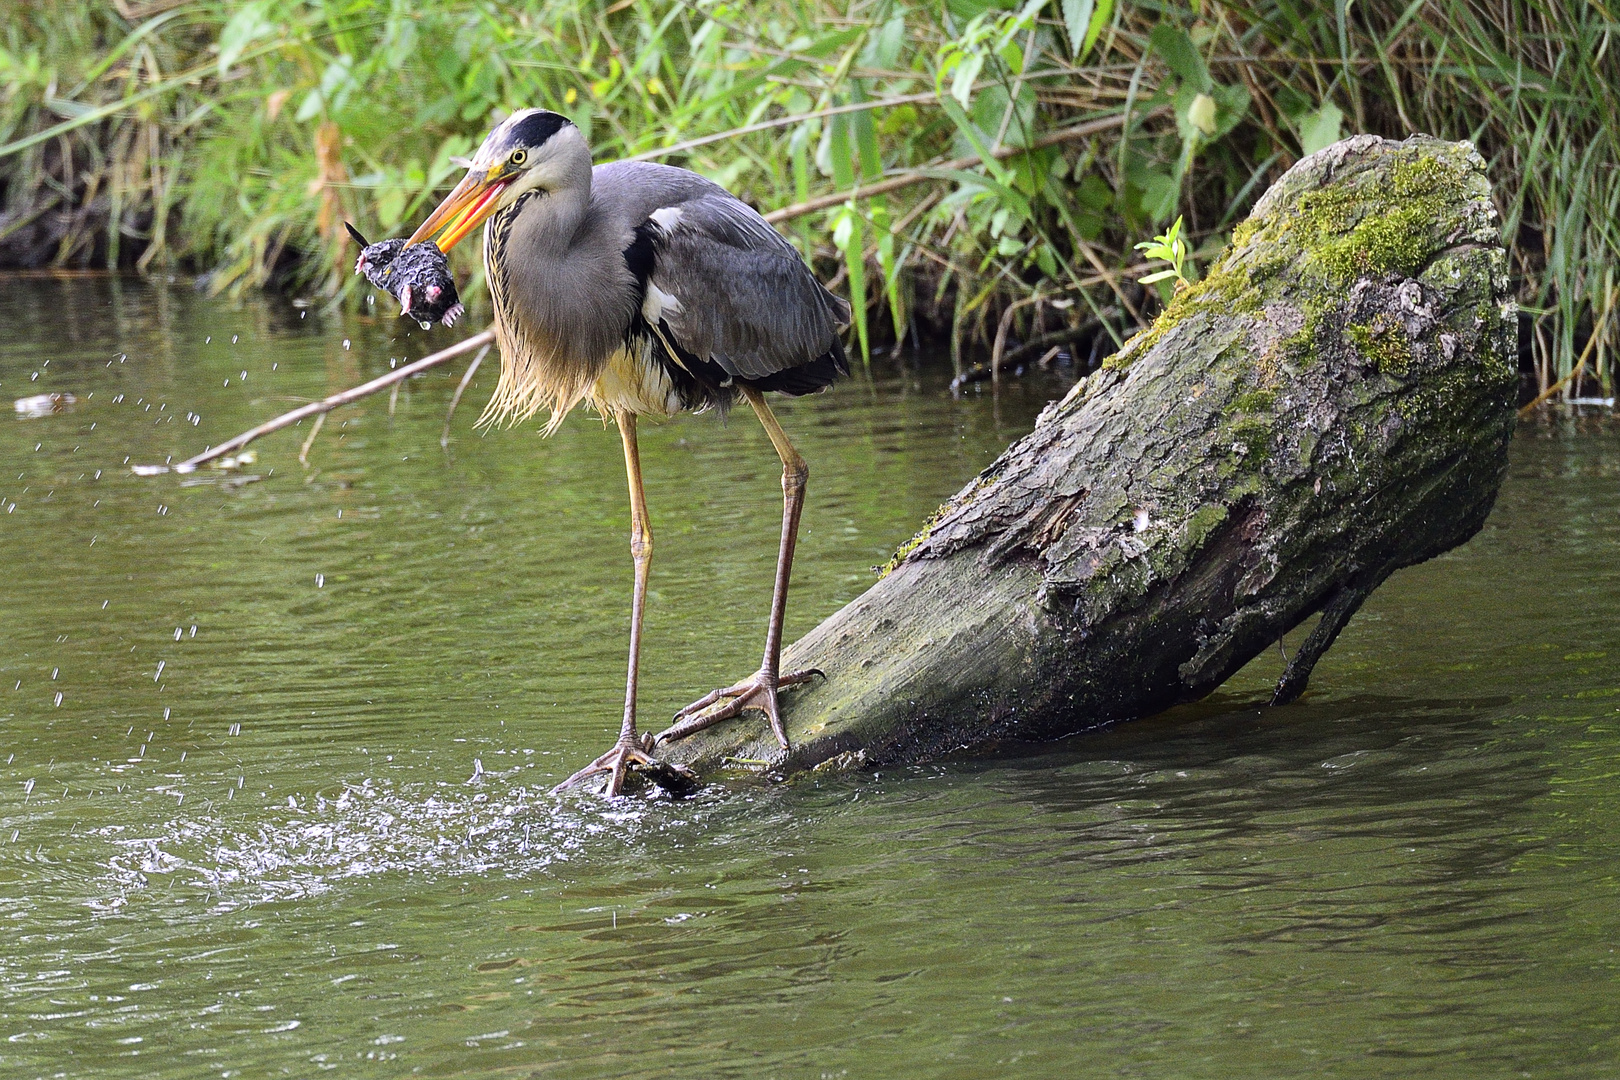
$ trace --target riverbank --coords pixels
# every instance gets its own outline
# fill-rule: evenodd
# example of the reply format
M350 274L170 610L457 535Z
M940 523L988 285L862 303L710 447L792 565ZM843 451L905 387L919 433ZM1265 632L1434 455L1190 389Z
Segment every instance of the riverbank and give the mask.
M529 0L492 11L464 0L433 0L376 11L335 2L82 2L26 6L8 18L0 48L0 264L190 271L215 293L269 287L312 299L356 296L342 220L378 237L407 231L454 177L455 164L505 110L533 103L565 112L587 131L600 158L650 156L712 175L765 211L814 205L781 226L857 309L857 352L905 339L952 341L957 357L1095 322L1115 343L1157 308L1135 245L1184 217L1196 275L1259 193L1301 155L1355 131L1474 138L1489 163L1521 303L1532 314L1524 349L1538 388L1569 372L1616 291L1609 209L1620 203L1620 114L1587 106L1620 85L1620 56L1605 47L1610 25L1595 6L1558 3L1357 5L1341 19L1333 5L1217 3L1160 13L1096 0L1008 9L973 0L906 9L885 1L809 9L775 1L739 12L674 4ZM1607 341L1588 358L1589 392L1612 386ZM473 256L456 253L475 305L483 291ZM861 192L909 174L919 181L866 197Z

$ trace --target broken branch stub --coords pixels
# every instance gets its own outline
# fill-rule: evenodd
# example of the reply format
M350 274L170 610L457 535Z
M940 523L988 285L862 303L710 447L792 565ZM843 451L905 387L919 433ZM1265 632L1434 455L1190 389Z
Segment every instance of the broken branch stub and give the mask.
M1361 135L1301 160L1264 196L1205 279L1179 291L1158 320L1041 416L1035 429L956 495L887 576L788 650L783 669L821 668L827 679L783 693L783 712L793 748L783 753L756 712L659 749L664 758L712 775L734 761L764 760L785 773L836 760L909 761L1009 738L1042 740L1201 698L1311 614L1324 613L1276 688L1279 702L1298 696L1316 662L1365 597L1395 570L1433 557L1469 539L1486 519L1505 469L1516 382L1514 310L1483 162L1470 145L1417 137L1398 143Z

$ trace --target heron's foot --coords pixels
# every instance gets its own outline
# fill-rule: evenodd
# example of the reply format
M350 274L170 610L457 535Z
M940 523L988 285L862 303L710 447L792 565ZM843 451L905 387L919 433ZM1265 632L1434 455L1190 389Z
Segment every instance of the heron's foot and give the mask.
M614 747L552 789L555 794L598 776L609 777L602 794L610 798L638 788L647 780L674 795L684 795L701 786L697 776L686 769L651 757L648 752L654 742L650 736L621 738Z
M697 732L749 709L756 709L764 712L781 747L785 749L790 745L779 713L778 692L781 688L805 682L814 677L826 678L818 668L778 675L762 669L747 679L732 686L715 690L678 711L671 726L654 737L653 745L678 739ZM724 700L719 708L711 708Z

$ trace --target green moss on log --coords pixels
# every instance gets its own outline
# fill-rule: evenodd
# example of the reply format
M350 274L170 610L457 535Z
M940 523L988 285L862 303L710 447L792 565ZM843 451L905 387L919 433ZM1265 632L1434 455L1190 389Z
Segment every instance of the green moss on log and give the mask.
M1410 140L1401 146L1402 160L1387 169L1351 171L1320 188L1293 198L1267 198L1233 233L1232 243L1203 280L1178 289L1158 318L1104 363L1109 369L1124 370L1192 316L1203 311L1233 316L1256 312L1267 303L1305 289L1318 292L1304 326L1282 347L1308 362L1315 345L1321 308L1334 297L1330 287L1348 287L1359 279L1418 276L1445 246L1449 233L1472 231L1473 224L1455 220L1458 195L1480 188L1484 181L1457 145L1428 140ZM1394 370L1405 366L1390 335L1379 330L1375 350Z
M1345 332L1361 353L1372 362L1378 372L1399 377L1407 375L1413 359L1412 345L1398 321L1381 313L1368 325L1346 325Z

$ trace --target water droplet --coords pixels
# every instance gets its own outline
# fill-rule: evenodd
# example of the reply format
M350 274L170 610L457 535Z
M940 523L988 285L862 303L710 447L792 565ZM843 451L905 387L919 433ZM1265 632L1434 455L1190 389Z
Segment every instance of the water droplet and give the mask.
M167 662L160 660L154 675L154 682L157 682L161 675Z

